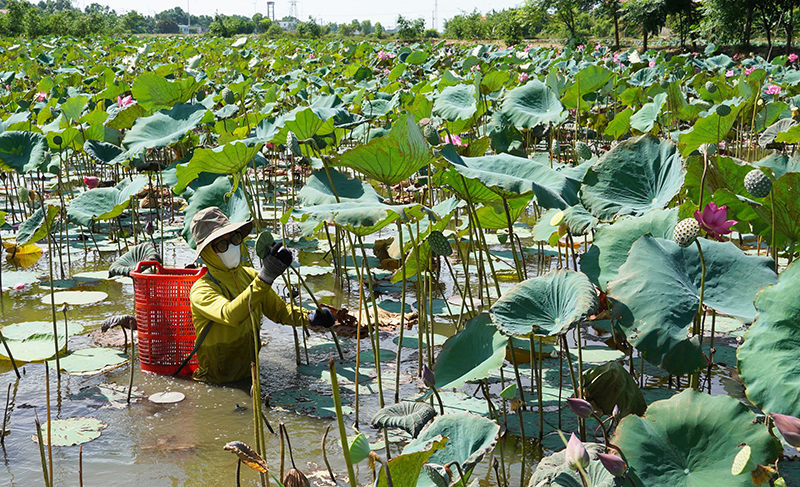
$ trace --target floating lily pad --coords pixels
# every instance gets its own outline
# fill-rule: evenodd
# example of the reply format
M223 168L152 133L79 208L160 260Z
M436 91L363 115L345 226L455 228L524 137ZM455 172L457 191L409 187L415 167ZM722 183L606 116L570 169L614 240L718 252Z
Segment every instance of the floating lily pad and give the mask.
M54 293L53 298L57 306L61 304L76 305L83 305L94 304L104 300L108 297L107 293L99 291L62 291ZM48 305L51 304L51 298L49 294L41 297L41 302Z
M394 361L396 358L396 353L393 351L385 349L380 349L379 356L380 354L380 360L382 363ZM376 361L372 350L366 350L361 352L360 356L360 360L363 364L364 362L371 363L375 363Z
M292 388L277 391L269 395L270 404L277 407L300 414L324 418L336 418L336 413L334 402L332 396L324 396L308 389ZM344 404L342 406L342 412L346 415L354 412L353 408ZM343 403L346 400L342 398Z
M170 404L179 402L185 399L185 394L178 392L159 392L161 393L156 393L149 396L148 399L150 402L158 404Z
M386 311L393 313L400 313L402 302L395 300L383 300L378 303L378 307ZM412 307L407 300L405 304L405 313L409 313L412 312Z
M129 356L119 351L107 348L89 348L76 351L60 358L59 362L62 370L69 373L77 374L89 372L94 372L108 367L117 365L129 360ZM49 365L54 367L56 362L50 362Z
M35 362L47 359L54 356L55 352L52 322L25 322L6 326L1 330L15 360L19 362ZM66 347L66 341L64 323L61 321L56 324L59 336L59 351ZM80 334L84 328L81 324L74 322L69 324L68 329L70 336ZM0 356L7 358L5 347L0 347Z
M98 419L89 417L83 417L81 418L72 418L51 420L51 425L52 429L50 434L53 446L74 446L86 443L101 436L101 431L108 426ZM42 437L46 446L48 437L47 430L47 423L41 424L42 432ZM38 437L35 435L31 437L34 442L38 443Z

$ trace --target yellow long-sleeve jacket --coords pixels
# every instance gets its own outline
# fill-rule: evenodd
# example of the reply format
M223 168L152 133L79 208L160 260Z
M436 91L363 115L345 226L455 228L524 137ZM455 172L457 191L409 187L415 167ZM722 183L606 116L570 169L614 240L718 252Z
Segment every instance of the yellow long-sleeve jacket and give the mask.
M257 352L249 310L252 305L252 318L260 330L262 314L277 323L294 325L308 324L307 311L284 302L271 287L259 278L255 269L241 265L232 270L225 267L211 247L207 246L200 254L209 271L193 285L190 294L191 309L197 341L207 327L213 325L197 352L199 366L192 376L197 380L214 383L231 382L250 377L251 372L250 365L254 360ZM293 309L296 316L292 320ZM242 251L247 251L243 244ZM252 286L252 299L250 290Z

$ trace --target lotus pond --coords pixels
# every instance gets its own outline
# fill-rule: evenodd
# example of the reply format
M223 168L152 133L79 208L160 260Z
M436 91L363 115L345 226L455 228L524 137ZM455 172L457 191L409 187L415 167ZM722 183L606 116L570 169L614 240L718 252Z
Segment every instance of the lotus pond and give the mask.
M298 470L314 485L692 486L792 485L800 479L800 357L800 267L793 263L800 234L797 108L800 104L800 73L792 58L729 57L710 45L704 53L612 52L600 43L593 49L505 48L489 45L269 41L166 37L0 42L0 233L4 242L0 270L0 395L5 485L268 485L304 485ZM166 268L185 268L195 255L187 223L199 210L216 205L233 221L256 221L248 246L252 261L270 240L280 240L295 253L294 267L274 284L284 299L311 309L329 305L340 319L332 332L262 322L257 379L253 383L215 386L143 371L131 273L140 261L159 259Z

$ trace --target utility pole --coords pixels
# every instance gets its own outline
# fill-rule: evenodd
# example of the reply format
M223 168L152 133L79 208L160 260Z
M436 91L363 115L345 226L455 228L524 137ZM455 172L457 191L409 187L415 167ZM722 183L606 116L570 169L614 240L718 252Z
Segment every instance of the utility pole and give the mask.
M189 32L191 29L191 20L190 7L189 0L187 0L187 16L188 20L187 29Z

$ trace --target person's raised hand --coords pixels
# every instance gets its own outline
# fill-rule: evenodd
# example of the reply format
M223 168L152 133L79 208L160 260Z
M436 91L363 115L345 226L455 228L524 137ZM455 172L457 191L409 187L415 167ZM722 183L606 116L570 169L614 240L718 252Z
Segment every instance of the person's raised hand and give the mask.
M284 248L282 242L275 242L270 251L262 260L262 266L259 272L258 277L268 284L272 284L276 278L282 274L291 264L292 260L292 252Z

